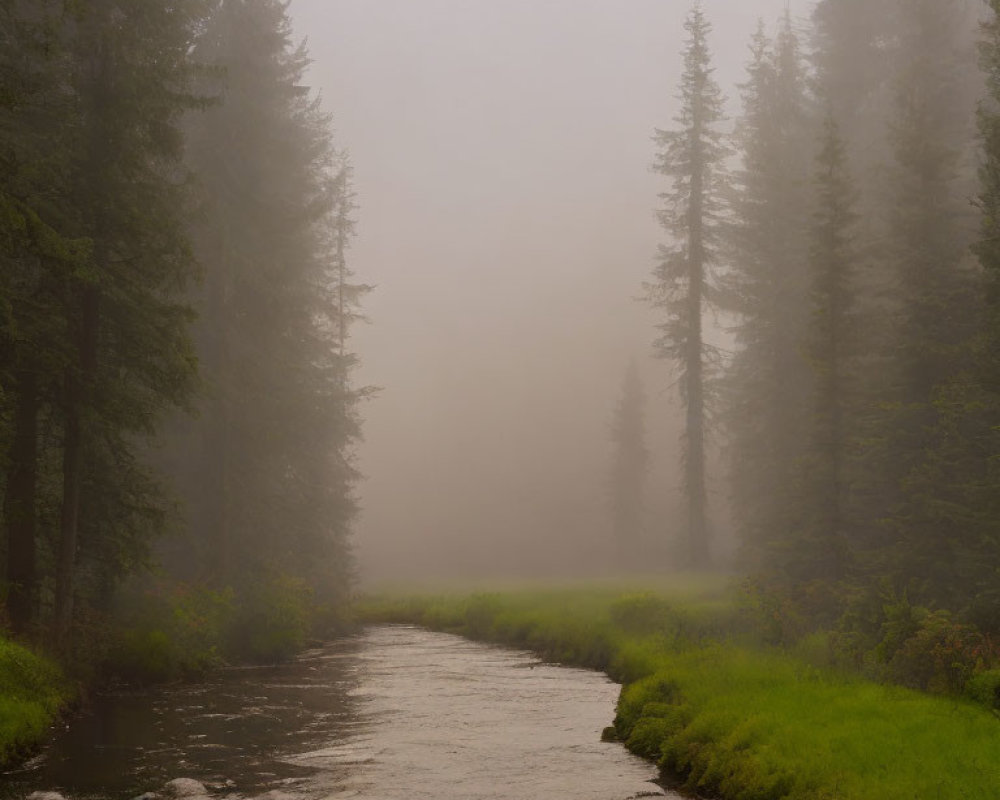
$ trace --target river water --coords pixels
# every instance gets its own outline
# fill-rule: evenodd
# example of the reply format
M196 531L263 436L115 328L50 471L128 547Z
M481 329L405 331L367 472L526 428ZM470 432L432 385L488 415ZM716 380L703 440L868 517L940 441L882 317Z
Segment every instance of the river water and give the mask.
M655 767L627 753L621 745L600 742L600 730L611 722L619 687L597 673L542 664L530 654L497 648L407 626L374 627L357 636L308 653L288 665L224 670L205 682L145 692L98 698L86 714L72 721L44 753L20 771L0 777L0 795L11 799L38 790L62 792L67 798L119 800L156 790L174 778L193 778L206 784L218 797L249 798L272 792L271 800L331 800L336 797L381 800L622 800L665 793L654 783Z

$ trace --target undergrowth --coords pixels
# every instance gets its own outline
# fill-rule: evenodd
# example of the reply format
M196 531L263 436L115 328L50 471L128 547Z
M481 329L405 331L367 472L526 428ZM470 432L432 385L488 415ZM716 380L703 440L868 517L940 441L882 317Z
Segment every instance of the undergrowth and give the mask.
M72 698L72 691L59 668L52 662L5 638L0 638L0 764L7 764L39 745L45 738L48 730L61 711Z

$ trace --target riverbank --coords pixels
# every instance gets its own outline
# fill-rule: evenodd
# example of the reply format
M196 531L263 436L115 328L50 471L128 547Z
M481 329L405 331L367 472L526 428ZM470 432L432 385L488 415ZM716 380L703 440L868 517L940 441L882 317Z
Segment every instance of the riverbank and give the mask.
M661 586L654 591L607 587L469 595L387 595L368 599L358 607L363 621L410 623L533 651L552 661L602 670L623 685L617 716L607 734L621 740L632 751L656 762L684 790L736 800L903 800L932 797L942 800L991 799L1000 796L1000 720L988 709L959 697L938 697L878 683L812 663L805 653L765 647L754 642L742 618L744 611L717 585Z
M74 693L64 674L55 663L6 638L0 637L0 767L24 757L44 743L54 722L67 708L74 698Z
M53 723L78 699L110 686L146 686L197 679L227 664L272 664L289 660L309 646L352 630L353 623L344 609L317 604L303 583L280 575L239 594L230 589L217 590L174 582L148 582L142 592L131 592L118 610L103 618L90 617L74 624L61 665L25 645L18 644L0 635L0 769L11 768L46 743Z

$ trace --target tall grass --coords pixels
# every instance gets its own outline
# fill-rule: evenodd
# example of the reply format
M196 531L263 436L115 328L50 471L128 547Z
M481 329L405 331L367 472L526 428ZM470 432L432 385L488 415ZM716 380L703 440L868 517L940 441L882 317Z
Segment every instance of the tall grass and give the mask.
M61 672L52 662L4 638L0 638L0 765L6 764L38 745L45 739L49 728L61 710L70 701L72 693Z
M931 696L818 667L794 653L754 645L736 604L716 585L709 588L667 586L650 593L608 587L468 595L383 596L362 602L359 612L368 622L408 622L484 640L530 649L553 661L601 669L624 684L612 733L634 752L655 761L685 789L733 800L993 800L1000 797L1000 721L988 710L963 699Z

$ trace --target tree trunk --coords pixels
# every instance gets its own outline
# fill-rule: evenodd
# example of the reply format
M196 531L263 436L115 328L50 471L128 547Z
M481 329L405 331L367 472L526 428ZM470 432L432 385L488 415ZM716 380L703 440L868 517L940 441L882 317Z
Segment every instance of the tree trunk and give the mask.
M704 225L704 194L702 159L696 159L692 178L689 226L688 323L689 327L685 367L687 391L685 444L685 489L688 508L688 555L691 567L704 568L710 567L711 557L708 537L705 442L705 408L702 313L705 264Z
M86 435L85 417L96 365L99 312L99 294L96 287L87 286L81 292L82 315L78 354L78 369L69 368L66 377L66 415L63 460L63 498L56 575L54 631L57 644L64 643L69 632L73 616L75 573L78 542L81 490L83 476Z
M36 571L36 505L37 483L37 428L38 410L37 375L29 368L21 371L18 378L14 433L4 506L7 546L6 578L8 585L7 609L11 626L16 633L24 633L30 629L35 619Z

